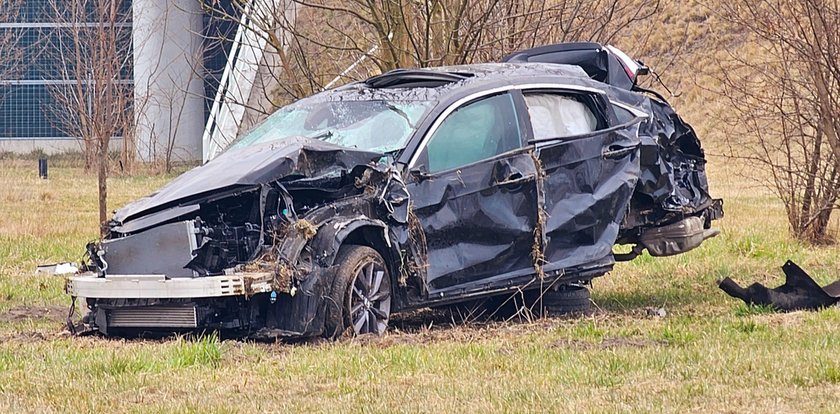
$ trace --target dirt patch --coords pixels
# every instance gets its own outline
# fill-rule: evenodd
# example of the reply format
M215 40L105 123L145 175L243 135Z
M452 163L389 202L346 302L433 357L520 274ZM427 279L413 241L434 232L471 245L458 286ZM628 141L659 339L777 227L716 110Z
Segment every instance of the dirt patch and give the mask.
M372 346L380 348L388 348L397 345L414 345L423 344L429 342L429 339L423 335L419 334L388 333L388 334L381 336L371 334L358 336L347 340L347 343L352 343L367 347Z
M385 348L397 345L419 345L443 342L467 343L505 338L521 337L536 332L548 332L569 321L555 318L543 318L528 322L515 322L500 320L493 320L478 322L454 322L450 319L442 318L436 319L432 318L425 323L416 325L403 322L389 329L386 334L381 336L369 335L354 337L349 336L342 338L343 342L365 346Z
M30 320L45 320L55 322L64 323L68 313L67 307L47 306L17 306L5 312L0 312L0 323L9 323L20 322Z

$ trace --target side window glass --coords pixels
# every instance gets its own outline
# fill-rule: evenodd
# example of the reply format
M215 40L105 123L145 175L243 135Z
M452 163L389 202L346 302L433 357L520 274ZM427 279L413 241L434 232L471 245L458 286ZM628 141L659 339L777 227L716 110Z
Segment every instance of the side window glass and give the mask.
M560 138L584 134L595 131L598 126L597 118L590 108L582 102L571 97L555 94L539 93L525 95L525 99L534 134L534 139L543 139Z
M623 124L631 121L637 117L630 111L620 106L613 104L613 108L617 118L618 124Z
M512 97L506 93L477 101L464 106L451 113L440 125L430 139L425 150L429 172L437 172L465 165L521 147L521 134Z

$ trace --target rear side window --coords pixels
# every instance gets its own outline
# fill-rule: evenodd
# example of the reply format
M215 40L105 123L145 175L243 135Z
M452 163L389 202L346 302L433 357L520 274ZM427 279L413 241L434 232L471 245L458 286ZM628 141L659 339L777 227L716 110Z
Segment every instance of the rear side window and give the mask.
M517 148L521 147L521 134L513 100L510 94L504 93L468 104L451 113L440 125L428 142L425 155L430 173L451 169L492 157Z
M623 124L632 121L637 117L632 112L618 105L612 104L613 108L617 118L618 124Z
M584 103L572 97L556 94L537 93L524 95L534 135L535 140L569 137L594 132L598 127L598 120L590 108Z

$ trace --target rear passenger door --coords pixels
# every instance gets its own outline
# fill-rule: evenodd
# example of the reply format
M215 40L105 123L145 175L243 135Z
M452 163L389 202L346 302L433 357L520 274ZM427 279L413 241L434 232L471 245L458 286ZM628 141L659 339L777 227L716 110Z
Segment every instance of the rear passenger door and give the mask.
M423 228L426 240L428 264L426 285L431 298L442 299L504 285L514 277L531 275L534 271L531 257L537 213L537 169L531 153L524 148L526 114L510 92L480 98L450 109L427 133L412 166L414 173L407 183L416 216Z
M638 121L618 118L606 96L598 92L551 89L523 90L523 95L532 133L531 141L545 174L542 186L540 205L544 212L543 251L546 261L543 271L577 272L612 265L612 249L639 174L639 152Z

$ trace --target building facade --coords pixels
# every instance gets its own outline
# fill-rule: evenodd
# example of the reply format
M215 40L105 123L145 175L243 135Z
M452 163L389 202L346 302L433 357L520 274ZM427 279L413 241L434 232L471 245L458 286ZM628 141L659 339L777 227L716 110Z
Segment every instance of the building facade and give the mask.
M227 66L240 15L228 0L114 0L119 11L115 24L125 45L119 48L121 66L117 81L127 86L129 97L121 110L133 113L135 121L132 143L141 159L149 161L165 156L177 160L201 160L203 151L202 140L214 101L218 101L219 83ZM22 54L17 71L0 71L0 151L25 152L40 150L49 153L81 149L79 139L66 124L73 119L73 110L56 97L63 89L77 87L80 81L84 87L97 87L94 82L68 72L65 48L73 50L71 31L81 28L94 28L99 24L96 6L99 0L21 0L20 9L0 23L0 33L6 33L14 42L0 42L0 48L18 48ZM77 1L91 10L80 14L64 15L61 6ZM112 138L112 146L122 146L123 137L121 132Z
M62 3L50 0L27 0L19 3L6 2L2 21L0 25L0 48L13 48L18 50L4 53L6 69L0 72L0 146L0 151L15 151L24 152L36 149L57 150L79 149L79 142L70 134L67 122L72 115L67 109L57 104L56 96L62 95L76 83L67 73L68 67L58 54L58 47L72 47L70 31L91 28L94 24L93 20L85 18L70 21L70 11L61 9ZM130 34L131 20L130 1L118 3L120 19L117 23L118 29ZM119 82L131 85L131 72L132 62L128 58L119 74ZM89 7L77 16L94 16ZM85 88L91 82L83 81ZM13 55L17 59L7 59Z

